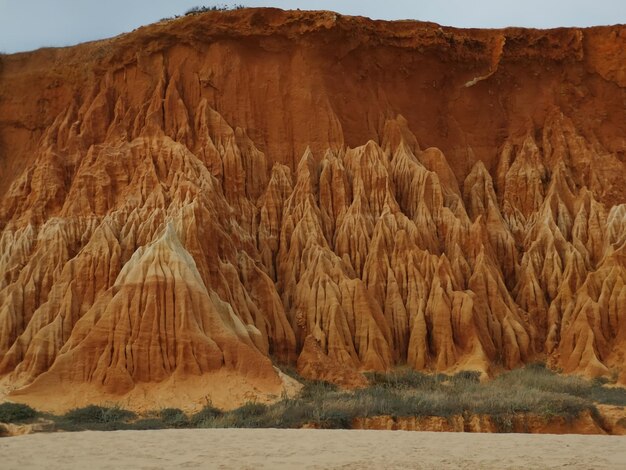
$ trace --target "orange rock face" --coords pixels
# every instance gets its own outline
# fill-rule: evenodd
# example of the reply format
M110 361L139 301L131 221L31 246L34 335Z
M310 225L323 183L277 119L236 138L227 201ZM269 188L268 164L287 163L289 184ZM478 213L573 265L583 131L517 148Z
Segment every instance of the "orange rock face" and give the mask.
M419 22L377 22L330 13L250 9L199 15L152 25L113 39L68 48L0 56L0 382L16 399L37 402L58 394L66 407L87 400L126 400L137 405L159 394L232 406L251 397L277 398L286 387L273 364L297 363L305 375L358 387L364 370L386 370L397 365L435 371L479 370L487 374L542 359L566 372L626 377L626 29L619 27L551 30L457 30Z

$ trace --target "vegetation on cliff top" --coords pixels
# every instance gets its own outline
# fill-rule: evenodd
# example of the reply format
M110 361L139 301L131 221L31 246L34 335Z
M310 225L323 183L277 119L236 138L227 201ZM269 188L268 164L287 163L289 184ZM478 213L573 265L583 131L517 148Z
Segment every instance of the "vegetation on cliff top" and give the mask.
M180 18L182 16L186 16L199 14L212 11L220 11L237 10L242 9L247 7L245 5L237 4L232 5L220 4L209 6L196 6L189 9L182 15L175 15L171 17L162 18L161 21L163 21Z
M211 6L199 6L193 7L185 12L185 15L190 15L202 13L210 11L217 11L236 10L245 8L245 5L236 4L234 5L219 4Z

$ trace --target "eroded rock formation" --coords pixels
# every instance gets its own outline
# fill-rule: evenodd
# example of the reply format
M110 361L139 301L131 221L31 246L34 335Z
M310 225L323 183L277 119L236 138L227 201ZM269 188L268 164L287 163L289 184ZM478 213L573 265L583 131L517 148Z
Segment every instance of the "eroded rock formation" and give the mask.
M328 13L249 9L163 22L114 39L57 50L0 57L0 381L15 399L43 403L49 396L62 396L61 407L94 400L126 400L137 407L159 393L167 403L210 399L219 406L233 406L253 397L271 399L284 392L284 378L273 365L294 364L305 374L355 387L363 384L362 370L385 370L400 365L431 371L478 370L489 374L540 359L571 373L614 376L626 384L626 97L623 61L610 59L626 50L626 28L466 31L415 22L383 23Z

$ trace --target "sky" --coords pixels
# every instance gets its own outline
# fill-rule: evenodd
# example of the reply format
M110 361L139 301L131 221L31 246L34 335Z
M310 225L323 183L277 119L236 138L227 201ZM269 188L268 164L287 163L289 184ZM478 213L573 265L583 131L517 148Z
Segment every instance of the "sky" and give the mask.
M182 14L192 6L222 4L231 5L235 3L247 6L273 6L285 9L326 9L349 15L359 15L379 19L414 19L436 22L447 26L491 28L514 26L545 28L563 26L587 26L622 23L626 23L626 0L376 0L345 0L323 1L300 0L288 1L281 0L267 1L244 0L215 2L199 0L0 0L0 52L9 53L51 46L67 46L86 41L111 37L176 14Z

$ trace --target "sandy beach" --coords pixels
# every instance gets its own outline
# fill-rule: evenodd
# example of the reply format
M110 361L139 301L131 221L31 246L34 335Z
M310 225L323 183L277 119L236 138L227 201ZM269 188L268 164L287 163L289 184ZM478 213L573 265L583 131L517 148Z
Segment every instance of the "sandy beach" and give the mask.
M508 434L487 434L344 430L208 429L192 430L127 431L37 434L0 439L0 466L4 469L57 469L78 468L101 469L136 468L149 469L176 468L256 469L297 468L317 469L322 468L362 469L396 468L427 469L477 468L484 469L536 469L559 468L582 469L617 469L626 467L626 437L606 436Z

